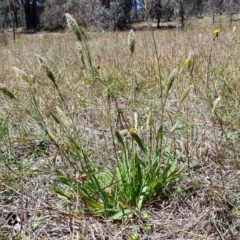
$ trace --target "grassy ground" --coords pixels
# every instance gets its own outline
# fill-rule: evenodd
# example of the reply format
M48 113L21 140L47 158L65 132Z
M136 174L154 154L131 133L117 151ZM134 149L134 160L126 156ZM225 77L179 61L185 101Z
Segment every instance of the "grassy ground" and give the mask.
M92 65L81 47L76 45L76 38L72 33L56 34L18 35L15 45L10 38L7 45L0 45L1 66L0 71L1 89L0 100L0 190L0 239L176 239L240 239L239 209L240 205L239 187L240 153L239 116L240 26L236 21L236 32L224 25L218 37L214 39L214 26L198 28L192 25L185 31L168 30L164 31L135 31L136 44L132 57L128 45L128 32L92 34L87 42L91 55ZM170 180L161 189L161 194L154 194L144 200L140 208L127 201L118 202L116 206L133 210L130 214L116 221L105 208L102 213L97 207L93 208L89 199L85 200L79 192L82 186L88 186L87 180L93 175L100 179L99 172L109 172L108 176L113 176L105 188L111 193L119 183L114 182L116 163L123 161L122 154L129 154L128 165L137 154L143 161L141 168L145 168L144 159L158 153L159 162L164 162L172 156L177 169L182 169L177 178ZM13 214L18 214L22 221L18 230L16 224L12 223ZM90 175L82 165L86 164L86 156L94 170ZM91 197L100 205L104 199L98 200L96 191ZM122 137L115 137L116 129ZM141 144L137 139L133 133L138 134ZM158 169L160 175L163 168ZM170 175L175 171L169 170Z

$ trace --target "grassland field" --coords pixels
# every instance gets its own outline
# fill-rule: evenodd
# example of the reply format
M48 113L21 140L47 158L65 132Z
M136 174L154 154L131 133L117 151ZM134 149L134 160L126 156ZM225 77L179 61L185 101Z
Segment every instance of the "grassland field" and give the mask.
M135 30L132 54L129 45L129 31L90 33L88 39L77 40L71 30L64 33L18 34L15 42L11 39L11 34L7 32L7 42L0 39L0 213L0 239L44 240L49 239L105 239L240 239L240 93L240 22L234 21L231 27L225 22L197 24L197 20L186 26L186 30ZM150 194L151 180L147 169L157 158L162 165L156 164L158 172L153 171L158 190ZM19 225L13 217L17 215L22 219ZM142 194L134 192L138 185ZM139 166L144 170L133 170ZM140 184L145 181L149 184Z

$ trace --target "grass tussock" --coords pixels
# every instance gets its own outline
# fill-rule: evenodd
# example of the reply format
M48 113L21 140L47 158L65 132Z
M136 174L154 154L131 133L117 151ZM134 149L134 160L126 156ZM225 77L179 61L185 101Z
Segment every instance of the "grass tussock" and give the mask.
M2 64L0 70L1 85L0 90L0 155L1 159L0 168L1 196L0 235L2 239L162 239L172 238L211 239L239 239L239 158L240 154L239 117L240 90L239 79L239 25L232 29L227 27L216 33L216 28L189 29L185 31L141 31L89 34L77 26L74 20L68 15L69 26L74 33L58 34L41 34L22 36L14 44L10 41L7 46L0 45ZM13 220L13 216L18 216L21 221Z

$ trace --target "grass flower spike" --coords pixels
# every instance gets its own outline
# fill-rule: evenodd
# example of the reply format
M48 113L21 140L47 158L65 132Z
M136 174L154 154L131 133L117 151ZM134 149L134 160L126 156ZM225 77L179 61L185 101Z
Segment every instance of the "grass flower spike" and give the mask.
M232 31L233 31L234 34L236 31L236 26L234 26Z
M74 32L77 38L81 43L82 41L87 39L87 36L83 28L79 27L76 21L75 20L70 14L67 13L65 14L69 28Z
M55 86L56 84L56 80L54 75L52 71L49 67L45 60L39 55L37 55L38 60L41 67L44 71L48 77L54 84Z
M189 69L191 68L193 60L194 53L195 52L191 51L190 52L187 59L184 61L184 65Z
M212 113L215 113L217 106L221 99L221 96L220 96L217 98L216 99L213 104Z
M133 30L131 29L128 35L128 44L131 55L132 56L134 52L135 46L135 35Z
M85 67L84 52L84 50L82 44L79 42L77 42L76 47L78 51L79 58L80 58L83 65Z
M34 78L29 78L27 74L22 70L16 67L13 67L14 70L17 76L18 77L25 81L26 82L31 86L33 84L33 80L32 79Z
M40 66L46 74L47 76L51 81L52 82L59 93L59 94L62 99L62 96L59 89L58 85L56 81L56 78L53 72L48 65L44 58L43 58L39 55L37 55L38 63L39 61Z

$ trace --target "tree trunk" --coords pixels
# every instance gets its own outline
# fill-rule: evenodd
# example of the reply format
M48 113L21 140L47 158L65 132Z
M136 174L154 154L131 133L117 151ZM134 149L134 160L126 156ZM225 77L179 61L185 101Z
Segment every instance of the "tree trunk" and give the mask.
M12 12L12 10L10 0L8 0L9 7L11 19L12 25L13 39L15 44L15 31L14 18Z
M110 0L101 0L102 5L107 8L110 8Z
M232 26L233 16L233 11L230 11L230 28Z
M158 18L157 21L157 29L160 29L160 18Z
M26 0L24 6L25 13L26 27L27 30L32 29L36 29L38 24L38 20L37 9L36 0Z
M133 4L134 6L134 16L137 21L138 19L138 4L137 0L134 0Z
M20 27L19 26L18 16L17 11L18 13L18 9L13 9L14 20L16 28Z
M181 25L181 29L185 28L184 27L185 21L184 16L185 12L184 11L183 3L184 2L180 1L180 8L179 12Z

